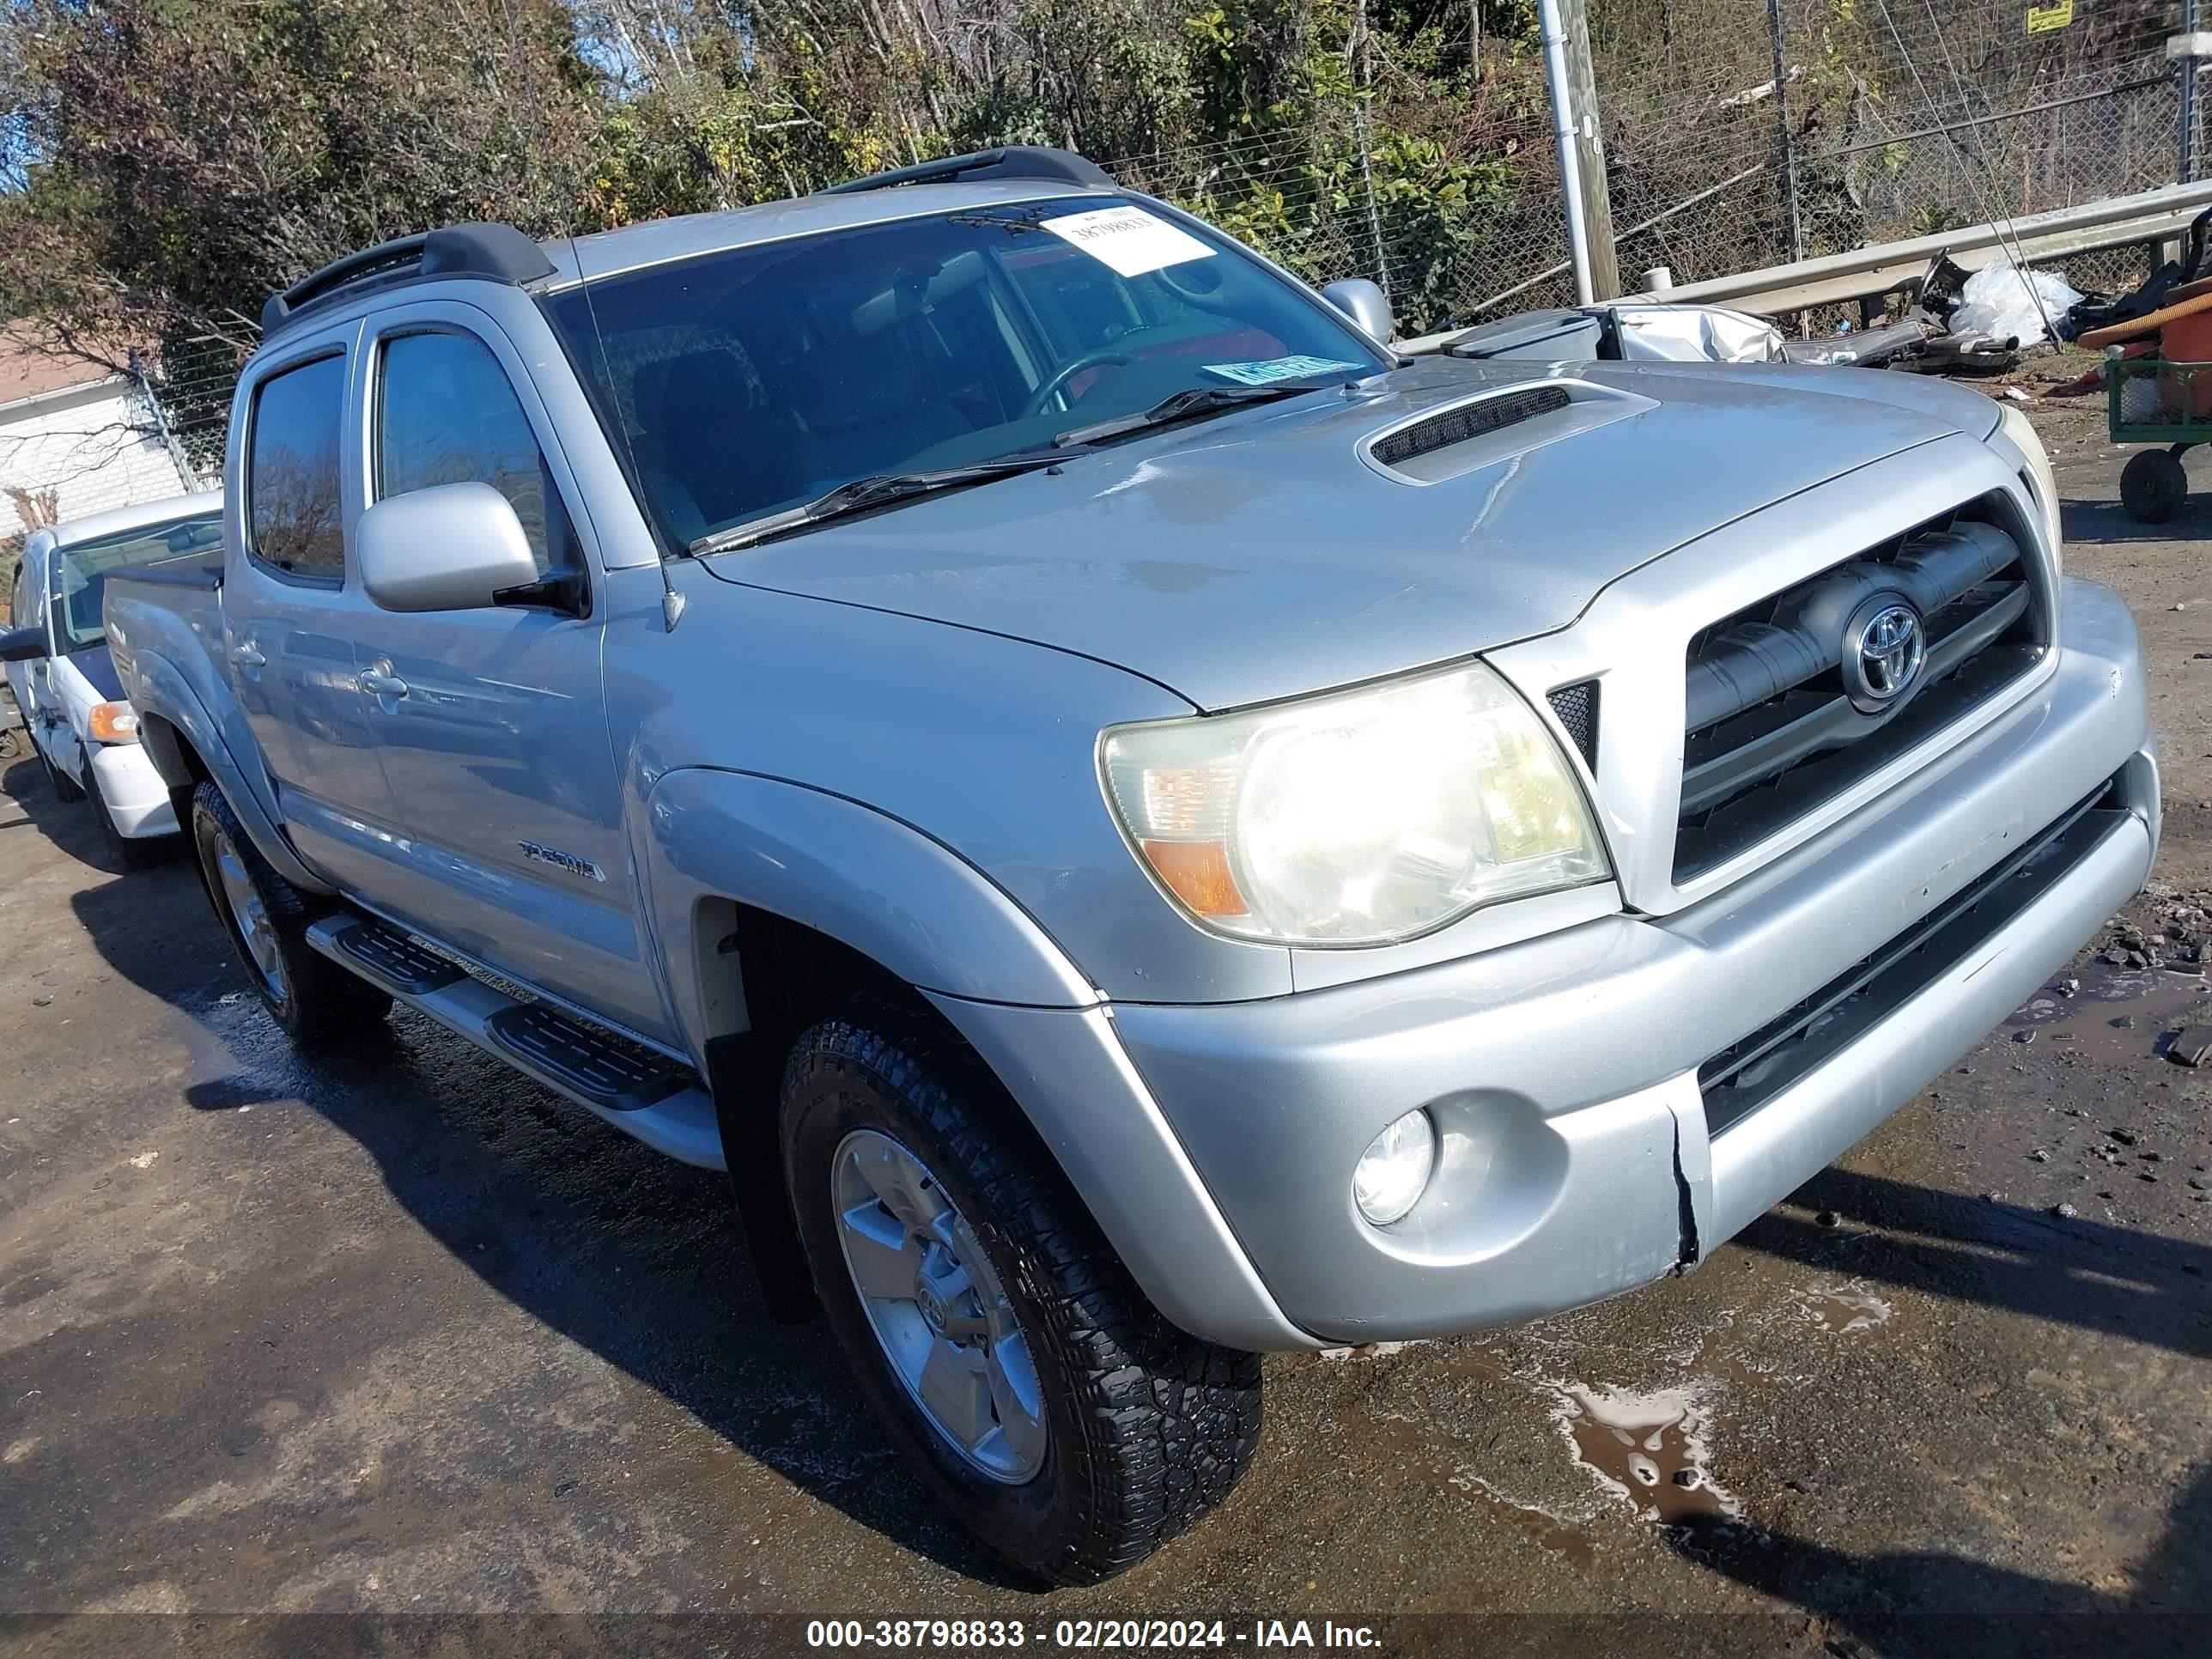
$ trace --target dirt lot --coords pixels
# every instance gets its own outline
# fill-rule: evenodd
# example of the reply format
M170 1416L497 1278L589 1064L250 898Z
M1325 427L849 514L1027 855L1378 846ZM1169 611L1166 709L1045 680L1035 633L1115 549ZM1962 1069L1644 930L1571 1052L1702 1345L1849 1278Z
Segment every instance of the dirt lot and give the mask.
M674 1645L740 1653L799 1644L799 1625L753 1626L746 1614L1019 1618L1038 1644L1062 1617L1230 1614L1229 1646L1259 1644L1249 1620L1413 1615L1393 1644L1524 1650L1821 1653L2059 1650L2095 1625L2101 1652L2197 1651L2212 1594L2212 1079L2155 1052L2204 988L2201 975L2081 966L2081 993L2033 1009L1907 1109L1690 1277L1539 1326L1373 1355L1272 1361L1267 1441L1255 1473L1222 1512L1145 1567L1105 1589L1039 1596L1006 1582L921 1495L864 1415L819 1328L779 1328L761 1311L719 1179L669 1165L416 1018L395 1018L390 1046L336 1072L295 1064L252 1004L182 863L125 878L105 868L92 822L19 763L0 783L0 1613L190 1613L197 1618L0 1623L0 1646L38 1651ZM2094 410L2047 417L2070 505L2071 568L2119 586L2145 626L2167 770L2166 846L2153 891L2130 912L2148 947L2212 884L2212 504L2151 536L2123 518ZM725 1616L695 1622L470 1620L520 1613ZM392 1614L397 1624L270 1624L268 1613ZM1961 1618L2009 1621L1969 1637Z

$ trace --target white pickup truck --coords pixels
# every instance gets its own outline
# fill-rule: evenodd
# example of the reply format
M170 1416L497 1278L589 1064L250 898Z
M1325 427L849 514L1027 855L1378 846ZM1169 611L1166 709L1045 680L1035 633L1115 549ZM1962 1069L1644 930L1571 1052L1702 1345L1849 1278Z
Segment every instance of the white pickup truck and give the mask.
M88 800L110 852L128 868L159 856L179 828L167 786L138 745L137 717L123 692L107 648L102 614L105 583L111 572L127 565L200 557L219 550L222 532L221 493L211 491L112 509L37 530L28 536L9 595L11 627L0 639L0 656L29 739L61 801Z

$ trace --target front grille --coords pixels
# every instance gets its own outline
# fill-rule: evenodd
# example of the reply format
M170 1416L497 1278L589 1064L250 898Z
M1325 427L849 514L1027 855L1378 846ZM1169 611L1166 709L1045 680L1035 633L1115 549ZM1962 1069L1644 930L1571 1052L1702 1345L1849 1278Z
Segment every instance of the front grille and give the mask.
M1969 503L1708 627L1691 641L1686 665L1686 744L1673 878L1681 884L1756 845L1964 716L2029 671L2049 639L2049 598L2008 502L1996 495ZM1847 621L1881 595L1907 599L1919 614L1926 656L1914 686L1893 706L1868 713L1852 700L1843 663Z
M2118 775L1953 898L1767 1024L1707 1060L1698 1073L1710 1133L1717 1134L1776 1098L1887 1017L1939 975L1972 955L1989 939L2036 902L2127 816Z

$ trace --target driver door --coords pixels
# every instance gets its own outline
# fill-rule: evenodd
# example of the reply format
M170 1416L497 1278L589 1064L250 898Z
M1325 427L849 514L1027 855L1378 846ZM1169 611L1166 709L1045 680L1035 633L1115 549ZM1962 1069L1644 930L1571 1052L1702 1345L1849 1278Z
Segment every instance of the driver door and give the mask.
M369 503L437 485L481 481L505 495L521 522L542 575L556 566L585 573L581 605L540 603L408 615L370 608L361 618L356 644L369 677L361 694L393 803L392 830L374 899L394 915L504 971L649 1037L666 1034L658 984L644 964L619 776L606 723L600 660L607 596L573 483L518 354L480 311L428 301L386 313L370 346L365 412Z

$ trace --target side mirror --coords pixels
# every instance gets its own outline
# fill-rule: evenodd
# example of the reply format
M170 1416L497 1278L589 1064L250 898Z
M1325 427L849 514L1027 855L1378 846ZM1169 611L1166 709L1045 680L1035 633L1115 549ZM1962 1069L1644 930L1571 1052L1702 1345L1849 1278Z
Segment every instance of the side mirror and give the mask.
M1331 283L1321 290L1322 297L1380 343L1389 344L1395 337L1395 326L1389 300L1376 283L1364 278L1347 278Z
M523 528L510 503L497 490L482 482L465 482L421 489L378 501L368 508L358 523L357 551L362 588L378 607L397 612L428 612L491 607L501 591L535 584L540 577Z
M0 663L33 662L48 656L48 644L45 629L37 626L24 626L0 633Z

